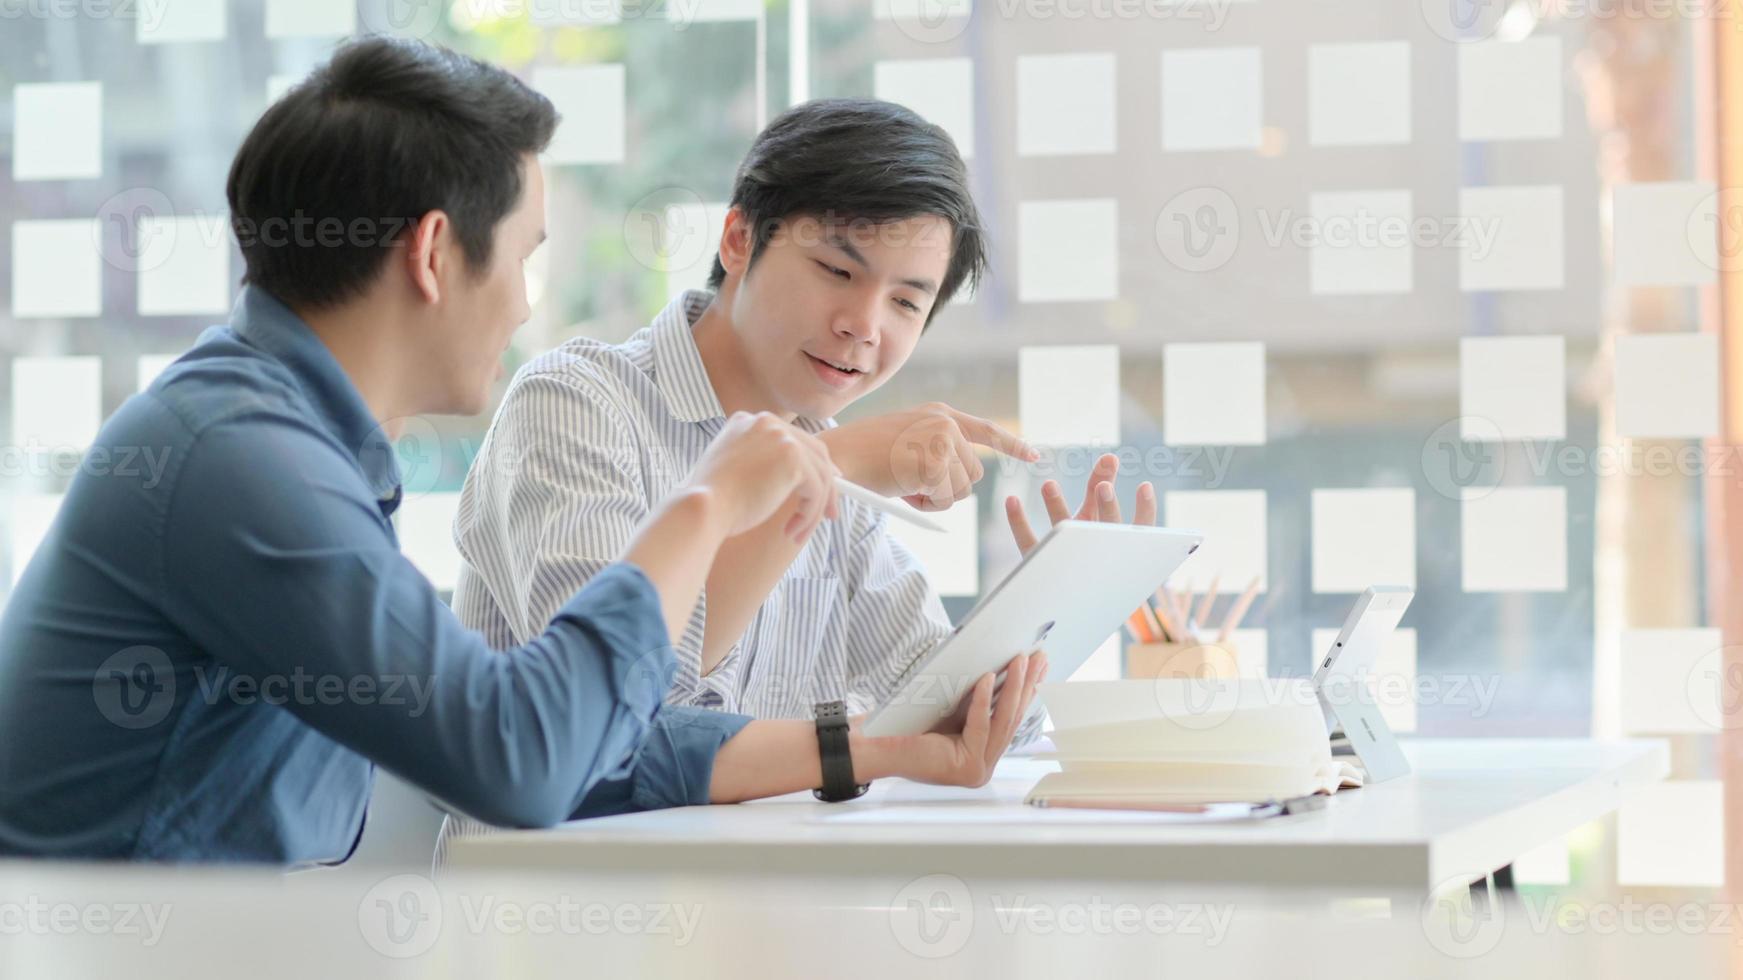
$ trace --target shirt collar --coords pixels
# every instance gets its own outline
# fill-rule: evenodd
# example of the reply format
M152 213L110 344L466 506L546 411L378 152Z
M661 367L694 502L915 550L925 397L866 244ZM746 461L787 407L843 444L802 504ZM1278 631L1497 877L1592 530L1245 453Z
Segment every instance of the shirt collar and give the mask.
M330 351L306 323L285 305L258 287L243 286L230 319L233 331L244 341L278 360L293 374L301 390L316 409L323 426L353 452L371 490L380 501L397 500L401 481L395 451L381 424L374 417L362 396Z
M686 290L667 305L652 323L652 338L654 361L654 380L674 418L684 422L697 423L725 418L725 412L713 387L693 335L694 324L714 299L715 293L705 290ZM794 424L802 430L814 434L832 426L830 421L798 417Z

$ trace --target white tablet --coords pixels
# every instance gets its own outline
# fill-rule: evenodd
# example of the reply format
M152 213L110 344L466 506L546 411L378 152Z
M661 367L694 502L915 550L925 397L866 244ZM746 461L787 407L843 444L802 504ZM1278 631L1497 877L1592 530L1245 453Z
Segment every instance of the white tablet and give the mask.
M1368 773L1366 783L1376 783L1409 773L1409 764L1367 687L1385 645L1413 599L1413 589L1400 586L1371 586L1357 599L1331 649L1322 657L1313 676L1313 685L1321 703L1329 734L1341 730Z
M863 730L873 737L927 732L954 709L981 675L999 670L1017 654L1043 649L1050 660L1049 676L1063 680L1069 676L1164 583L1203 540L1200 532L1070 520L1057 523L1004 580L982 599L949 636L908 665L892 696L869 715Z

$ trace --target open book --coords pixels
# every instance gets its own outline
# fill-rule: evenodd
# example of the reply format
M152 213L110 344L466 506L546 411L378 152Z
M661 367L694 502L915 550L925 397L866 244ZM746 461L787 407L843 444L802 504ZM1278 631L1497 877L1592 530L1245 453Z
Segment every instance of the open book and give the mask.
M1096 682L1049 683L1041 686L1041 695L1055 726L1052 737L1061 771L1044 776L1026 797L1026 802L1193 804L1279 800L1362 785L1363 771L1350 759L1334 759L1318 698L1307 680L1220 680L1185 678Z

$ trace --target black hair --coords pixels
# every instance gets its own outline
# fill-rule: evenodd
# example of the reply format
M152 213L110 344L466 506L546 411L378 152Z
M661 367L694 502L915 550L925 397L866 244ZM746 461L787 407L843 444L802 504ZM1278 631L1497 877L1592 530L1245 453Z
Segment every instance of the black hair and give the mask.
M806 215L829 221L887 223L930 214L945 219L952 227L952 254L932 311L942 308L964 283L977 283L987 267L986 247L979 213L969 191L966 166L947 132L902 106L873 99L818 99L795 106L774 119L757 137L737 171L730 204L742 211L753 233L751 261L753 265L785 219ZM718 291L726 271L716 255L708 285Z
M226 186L232 223L246 266L244 280L295 308L326 309L360 295L377 275L393 247L413 225L434 209L447 212L468 268L479 275L489 266L495 228L521 199L523 157L541 152L551 139L559 117L550 101L504 70L450 50L414 40L371 36L343 45L331 59L269 107L244 140L232 164Z

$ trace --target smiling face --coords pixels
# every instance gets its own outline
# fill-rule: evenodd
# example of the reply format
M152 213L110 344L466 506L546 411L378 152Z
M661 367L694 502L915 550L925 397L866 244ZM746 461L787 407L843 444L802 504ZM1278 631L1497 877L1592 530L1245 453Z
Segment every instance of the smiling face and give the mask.
M762 401L783 413L817 419L830 417L883 384L908 360L927 322L951 258L952 228L943 217L925 215L879 225L827 223L805 215L784 220L752 264L749 228L739 211L730 212L719 255L727 274L721 290L750 377Z

